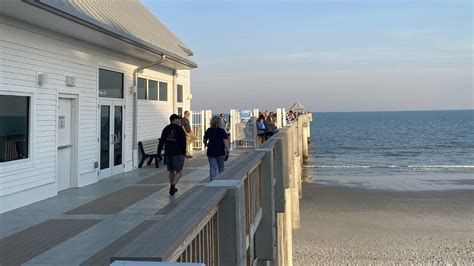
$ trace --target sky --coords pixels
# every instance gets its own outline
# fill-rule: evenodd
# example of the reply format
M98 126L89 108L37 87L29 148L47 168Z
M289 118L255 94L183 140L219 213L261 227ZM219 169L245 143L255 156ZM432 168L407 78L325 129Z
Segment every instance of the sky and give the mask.
M258 108L262 110L272 110L278 107L288 107L296 100L301 102L308 110L320 112L346 111L474 109L473 86L473 5L471 0L332 0L295 1L245 0L140 0L144 5L156 16L194 52L192 59L200 66L191 72L192 109L197 110L209 109L218 112L236 109Z

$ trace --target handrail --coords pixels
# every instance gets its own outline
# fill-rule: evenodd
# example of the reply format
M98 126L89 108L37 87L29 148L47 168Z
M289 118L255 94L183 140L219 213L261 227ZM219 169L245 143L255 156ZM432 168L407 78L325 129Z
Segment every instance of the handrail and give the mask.
M216 207L225 195L227 191L227 188L213 187L201 187L190 195L188 199L177 207L172 214L167 215L139 237L125 246L112 257L111 261L119 260L142 261L165 261L178 259L181 254L193 239L213 216L217 212Z
M234 167L228 169L224 172L216 177L215 180L236 179L245 179L247 174L251 169L256 167L260 162L264 155L264 153L258 151L254 151L246 156L239 162L233 166Z

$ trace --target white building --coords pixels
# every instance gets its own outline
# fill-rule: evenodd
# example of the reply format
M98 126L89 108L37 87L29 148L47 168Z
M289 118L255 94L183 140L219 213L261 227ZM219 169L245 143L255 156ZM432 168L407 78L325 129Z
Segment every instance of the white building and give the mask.
M190 108L190 70L198 66L190 58L193 53L137 0L118 1L46 0L9 0L0 2L0 52L1 56L0 83L0 213L5 212L53 196L65 189L85 186L104 178L137 168L137 141L158 138L171 113L180 113Z

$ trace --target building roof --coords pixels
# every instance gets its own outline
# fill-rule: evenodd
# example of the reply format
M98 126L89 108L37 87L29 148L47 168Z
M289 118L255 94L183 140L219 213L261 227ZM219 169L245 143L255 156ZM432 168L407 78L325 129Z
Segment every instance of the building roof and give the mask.
M193 55L192 51L157 18L151 13L137 0L118 1L112 0L94 0L90 1L78 0L25 0L25 2L53 13L71 18L82 24L89 24L95 28L99 29L118 36L138 45L164 54L168 57L174 58L188 65L193 68L198 66L188 58Z
M300 102L296 101L295 101L289 109L289 110L300 113L300 112L303 113L305 112L305 108Z

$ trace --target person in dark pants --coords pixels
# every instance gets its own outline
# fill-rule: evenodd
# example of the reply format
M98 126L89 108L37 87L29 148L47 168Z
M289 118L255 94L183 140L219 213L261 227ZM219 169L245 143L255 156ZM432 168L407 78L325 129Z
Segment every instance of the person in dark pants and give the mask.
M207 148L207 154L210 167L210 182L217 176L217 172L222 173L225 169L224 165L225 163L226 156L228 156L229 150L229 143L227 134L225 130L220 127L221 119L219 116L214 116L211 120L210 128L207 129L204 136L204 144Z
M158 148L158 155L161 160L161 151L165 145L165 153L167 165L167 169L169 172L169 176L170 188L169 193L172 197L178 191L176 187L177 183L181 177L185 159L186 149L186 135L183 129L180 125L181 121L181 117L176 114L170 115L170 124L163 129Z

